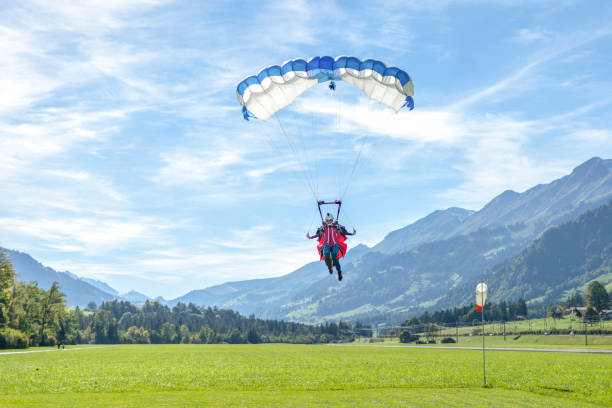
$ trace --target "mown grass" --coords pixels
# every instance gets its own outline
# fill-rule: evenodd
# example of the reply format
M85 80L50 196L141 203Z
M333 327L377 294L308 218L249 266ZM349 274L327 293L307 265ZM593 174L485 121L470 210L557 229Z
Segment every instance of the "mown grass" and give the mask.
M581 320L569 316L565 316L560 319L554 319L550 317L526 320L509 321L504 324L499 322L485 324L485 333L493 333L497 335L503 334L505 328L507 334L515 335L539 332L543 334L545 332L550 332L554 330L572 330L578 333L583 333L585 326ZM612 330L612 321L601 321L586 325L587 332L596 334L603 330ZM472 326L463 326L458 329L459 335L466 335L472 333L480 333L481 328L480 324ZM455 335L456 330L453 326L440 331L444 335Z
M589 349L612 349L612 335L598 336L600 335L588 335L588 346L585 346L585 340L584 335L568 336L570 335L507 335L505 341L503 336L485 336L485 343L486 347L503 347L512 348L516 347L531 348L566 348ZM456 343L440 344L440 337L436 337L437 344L425 344L425 346L454 346L452 345L482 347L482 339L481 335L471 336L460 336L458 344ZM383 344L401 344L398 338L385 338L376 340ZM368 338L362 338L355 341L360 344L370 344ZM441 337L449 337L455 340L455 334L446 336ZM414 342L408 345L416 345ZM421 340L426 340L423 336Z
M330 346L268 345L167 345L123 346L0 356L0 405L11 406L326 406L517 406L533 407L554 406L612 406L612 358L607 355L588 355L543 353L487 352L487 388L482 388L482 355L480 351Z

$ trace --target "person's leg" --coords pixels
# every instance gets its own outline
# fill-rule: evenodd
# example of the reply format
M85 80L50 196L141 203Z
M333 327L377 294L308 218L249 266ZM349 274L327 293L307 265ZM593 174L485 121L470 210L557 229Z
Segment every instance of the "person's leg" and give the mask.
M340 264L337 257L339 250L339 245L335 243L331 250L333 262L336 267L338 274L338 280L341 281L342 279L342 273Z
M325 243L323 247L323 254L325 262L328 268L330 274L333 273L331 260L332 260L331 256L331 252L329 244Z
M334 244L331 250L332 259L334 264L339 271L340 269L340 265L338 259L339 246L338 244Z

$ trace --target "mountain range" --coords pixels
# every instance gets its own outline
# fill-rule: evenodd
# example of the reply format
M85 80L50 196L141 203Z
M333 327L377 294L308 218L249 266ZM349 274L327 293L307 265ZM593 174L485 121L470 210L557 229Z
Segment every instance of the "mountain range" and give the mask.
M574 169L571 174L547 184L538 185L522 193L506 190L477 211L453 207L445 210L439 210L405 227L389 233L382 241L371 248L360 244L349 251L343 262L344 281L339 284L318 261L307 264L291 273L280 277L232 282L192 291L166 303L173 305L179 302L230 308L244 314L254 314L260 317L293 320L312 323L338 319L372 321L396 320L430 309L458 305L469 301L473 283L481 279L489 280L492 295L494 299L523 297L534 302L551 301L561 296L574 285L579 287L598 273L605 277L605 268L598 271L579 263L568 264L561 281L543 279L541 284L537 284L540 271L531 267L534 259L555 257L555 251L565 251L567 246L572 244L572 235L558 247L551 244L559 241L549 237L558 229L573 228L568 224L589 225L594 235L595 223L579 217L592 217L590 211L607 205L612 198L612 160L592 158ZM138 304L151 299L137 292L121 295L103 282L78 277L68 272L58 272L43 266L27 255L14 251L7 252L22 280L36 280L43 288L56 279L67 294L69 305L85 305L92 300L97 303L115 298L121 298ZM598 238L591 237L592 244L575 241L580 247L603 248L598 255L603 266L612 255L608 249L609 235L599 234ZM589 251L591 261L595 259L596 255Z
M606 204L612 197L612 160L593 158L575 168L572 173L550 183L536 186L522 193L507 190L496 197L477 212L459 208L436 211L408 226L390 233L378 244L371 249L361 246L349 251L343 267L346 278L341 284L325 273L325 268L318 262L311 263L283 277L260 280L232 282L192 292L171 301L211 304L232 308L246 314L254 313L262 317L312 322L343 319L348 320L367 320L377 316L398 316L414 314L449 303L463 301L464 296L458 289L464 285L483 278L490 269L517 255L550 228L560 225L590 210Z
M38 286L44 289L48 289L54 281L59 282L62 292L66 294L66 298L68 306L79 306L83 307L87 306L89 302L94 302L98 305L103 302L115 299L123 300L127 300L137 305L142 304L147 300L155 300L137 292L132 291L122 295L106 283L95 279L80 277L68 271L59 272L49 267L43 265L28 254L8 249L0 248L4 250L14 267L17 274L16 280L23 282L37 282ZM160 298L161 302L166 302Z

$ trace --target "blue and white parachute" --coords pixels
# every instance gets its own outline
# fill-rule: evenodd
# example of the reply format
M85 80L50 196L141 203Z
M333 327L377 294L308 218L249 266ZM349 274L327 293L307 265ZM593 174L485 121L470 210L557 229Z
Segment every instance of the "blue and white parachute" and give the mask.
M240 103L243 107L244 118L254 117L265 121L277 112L290 104L305 91L322 82L341 80L357 87L363 91L368 97L385 105L397 112L405 106L412 110L414 106L413 98L414 92L412 80L406 72L398 68L388 67L381 61L370 59L362 61L355 57L342 56L335 58L328 56L322 56L308 59L298 59L290 60L281 65L274 65L263 69L255 76L251 76L240 82L237 88L237 96Z

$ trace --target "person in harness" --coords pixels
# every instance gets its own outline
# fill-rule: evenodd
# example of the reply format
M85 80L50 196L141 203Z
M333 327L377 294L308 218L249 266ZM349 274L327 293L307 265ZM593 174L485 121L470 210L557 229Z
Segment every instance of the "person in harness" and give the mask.
M311 236L307 232L306 237L310 239L318 238L318 242L317 249L320 255L320 259L325 261L328 268L329 273L333 275L333 266L335 265L338 275L338 280L342 281L342 272L339 260L346 254L347 246L345 242L347 236L351 236L357 234L354 228L352 234L348 232L345 227L334 221L333 215L327 212L323 225L319 227L315 234Z

